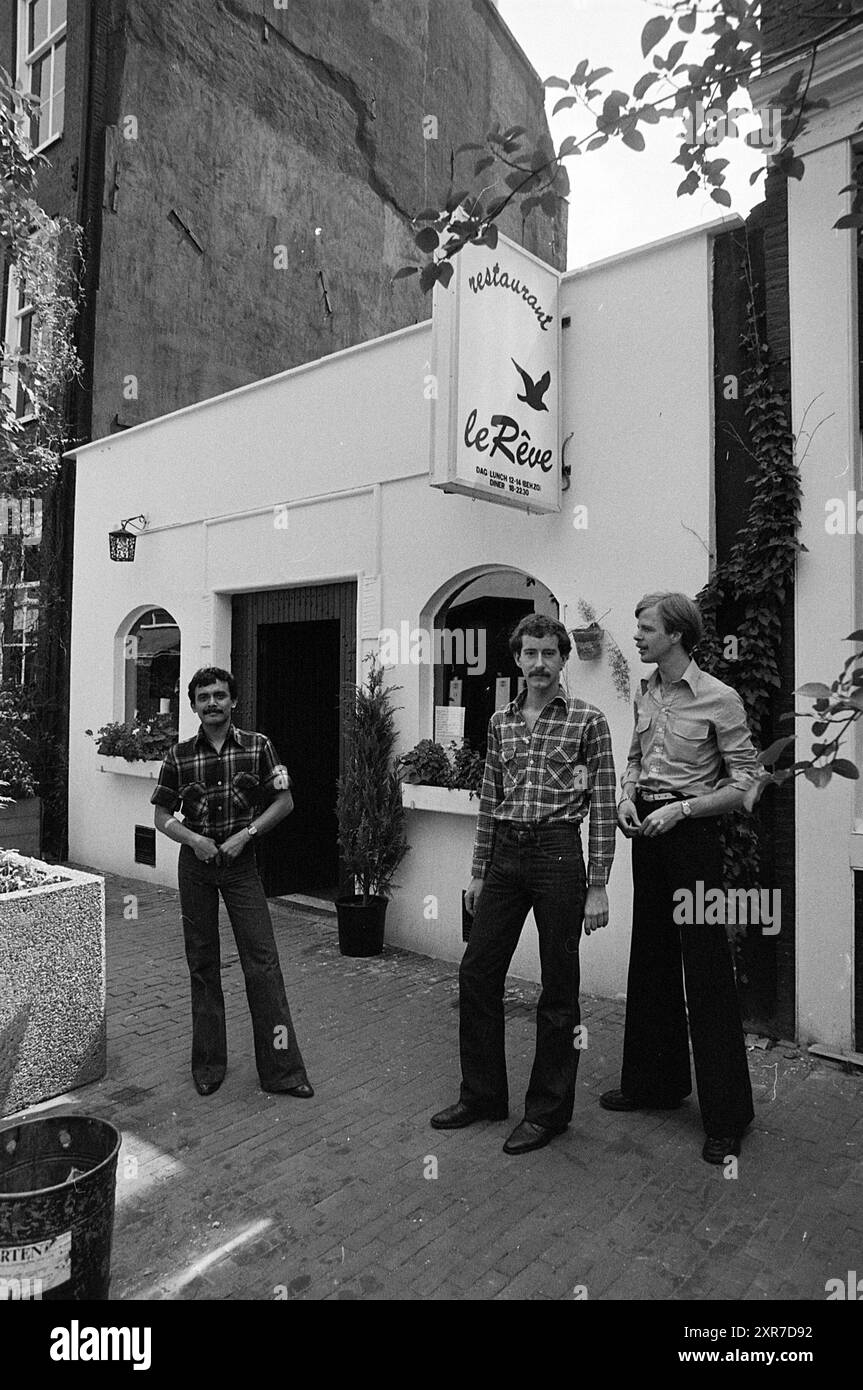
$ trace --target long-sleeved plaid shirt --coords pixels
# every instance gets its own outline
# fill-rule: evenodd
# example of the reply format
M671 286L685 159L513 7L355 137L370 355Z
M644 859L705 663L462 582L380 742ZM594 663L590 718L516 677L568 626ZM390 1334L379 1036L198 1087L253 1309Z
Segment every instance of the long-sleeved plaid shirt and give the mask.
M290 789L290 779L269 738L260 733L240 730L231 723L221 752L217 752L201 727L195 737L175 744L165 757L150 803L174 812L181 807L185 825L196 833L207 836L220 844L249 825L255 815L271 801L275 792Z
M614 856L616 836L615 776L610 733L603 712L582 700L559 693L542 711L531 734L521 710L527 693L523 690L512 702L491 716L472 867L473 877L484 877L490 864L495 820L527 825L579 822L590 812L588 859L588 884L605 886Z

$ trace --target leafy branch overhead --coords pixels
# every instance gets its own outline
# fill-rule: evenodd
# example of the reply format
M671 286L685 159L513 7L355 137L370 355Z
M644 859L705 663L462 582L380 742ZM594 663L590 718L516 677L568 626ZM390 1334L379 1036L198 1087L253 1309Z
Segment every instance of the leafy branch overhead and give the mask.
M587 116L587 134L566 136L557 148L548 136L532 137L524 126L494 127L480 140L464 143L453 153L465 172L462 185L453 181L440 208L427 208L414 217L416 251L426 258L424 265L404 265L393 278L401 279L420 274L420 288L426 293L438 282L447 287L453 272L453 260L467 243L495 248L500 217L514 201L525 219L537 208L552 218L570 192L566 161L599 150L615 139L636 153L646 149L646 129L666 120L684 121L684 129L674 161L685 171L676 193L682 197L706 190L719 207L731 207L732 198L725 185L728 159L716 157L716 146L724 137L737 138L757 149L771 143L764 166L751 174L752 183L770 169L795 180L804 175L804 162L794 151L812 112L829 104L808 95L819 47L860 20L860 14L847 14L828 24L810 43L799 65L773 100L770 129L743 130L752 113L734 103L760 72L762 44L759 22L760 0L712 0L707 5L674 0L670 13L652 16L641 31L641 53L651 63L627 92L614 85L612 68L581 59L569 78L550 76L545 88L562 90L551 114L572 108ZM853 182L840 193L854 192L851 211L836 220L835 227L863 228L863 182Z

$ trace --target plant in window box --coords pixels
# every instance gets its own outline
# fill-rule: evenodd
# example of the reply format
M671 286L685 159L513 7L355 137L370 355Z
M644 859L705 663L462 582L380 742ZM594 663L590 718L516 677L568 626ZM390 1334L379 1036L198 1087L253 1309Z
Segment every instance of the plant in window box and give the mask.
M408 849L404 826L401 784L393 762L396 737L391 691L383 685L383 668L371 657L367 683L353 689L346 708L346 756L344 776L339 779L337 800L338 840L346 869L362 891L336 901L340 952L349 956L379 955L383 946L386 909L394 874Z
M412 749L398 760L403 781L408 783L442 787L452 787L452 765L443 746L429 739L423 739Z
M457 789L468 790L472 796L480 794L484 773L485 759L464 740L459 748L452 742L450 748L452 752L452 786Z
M411 750L400 758L399 763L403 782L412 785L420 785L444 788L450 790L467 790L472 796L480 792L484 769L484 758L465 741L459 746L452 740L446 750L441 744L424 738Z
M105 757L121 757L130 762L161 760L177 740L178 732L172 715L164 713L143 721L116 721L105 725L94 734L92 730L84 730L88 736L96 739L98 754Z

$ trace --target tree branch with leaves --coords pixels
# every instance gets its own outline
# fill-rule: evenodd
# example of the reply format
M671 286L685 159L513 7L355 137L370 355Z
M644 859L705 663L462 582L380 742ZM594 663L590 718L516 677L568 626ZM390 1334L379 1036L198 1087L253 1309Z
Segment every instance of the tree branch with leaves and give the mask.
M685 171L676 195L689 197L705 189L720 207L731 208L732 198L725 185L728 160L713 153L720 137L739 138L754 148L763 143L762 131L741 132L738 123L748 109L731 104L761 74L762 52L759 0L712 0L706 6L675 0L666 12L647 21L641 33L641 55L652 60L628 92L611 84L613 70L581 58L570 77L550 76L544 86L563 91L551 114L575 107L589 115L590 130L582 136L567 135L557 148L546 134L535 138L523 126L493 127L484 138L461 144L455 155L474 154L473 185L452 183L439 208L426 208L415 216L415 244L425 263L401 267L394 279L420 274L420 288L426 293L437 283L448 286L455 258L466 244L496 246L498 218L517 198L524 218L538 208L552 216L571 189L566 163L618 140L636 153L646 149L646 130L668 120L685 120L685 131L674 160ZM800 48L800 64L773 98L781 139L749 182L774 169L787 178L802 179L806 166L794 149L815 110L827 108L827 100L808 97L817 57L823 45L861 22L863 13L857 11L825 27ZM855 192L851 211L838 218L835 227L863 227L863 184L854 183L839 192Z

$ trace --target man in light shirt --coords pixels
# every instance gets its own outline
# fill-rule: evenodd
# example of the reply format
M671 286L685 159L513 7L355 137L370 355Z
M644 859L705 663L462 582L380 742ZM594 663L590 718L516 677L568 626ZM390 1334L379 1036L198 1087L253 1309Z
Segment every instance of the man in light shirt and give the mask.
M617 823L632 843L634 904L621 1087L600 1097L604 1108L617 1111L677 1107L691 1091L687 1013L705 1138L702 1156L716 1165L740 1151L741 1135L753 1117L752 1094L730 950L724 922L679 923L674 914L681 888L703 903L706 891L722 886L722 858L718 817L740 807L749 777L758 770L757 757L739 694L698 667L689 654L702 635L702 620L694 602L679 592L648 593L637 605L637 645L643 662L658 665L636 701L635 728L622 784Z

